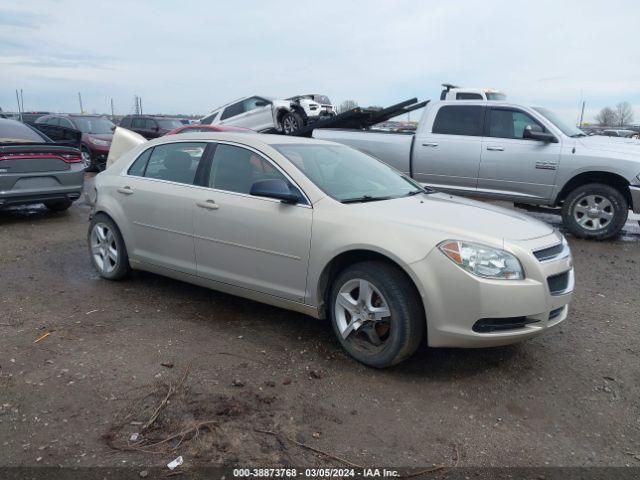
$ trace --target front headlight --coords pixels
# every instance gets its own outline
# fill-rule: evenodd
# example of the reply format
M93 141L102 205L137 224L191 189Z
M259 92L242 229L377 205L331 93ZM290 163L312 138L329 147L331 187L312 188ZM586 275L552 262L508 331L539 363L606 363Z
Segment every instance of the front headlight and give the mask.
M96 145L99 146L109 146L110 144L110 142L104 140L98 139L91 139L91 142Z
M518 259L513 255L503 250L475 243L453 240L447 240L438 245L439 250L458 266L472 274L485 278L511 280L519 280L524 278L524 274L523 269Z

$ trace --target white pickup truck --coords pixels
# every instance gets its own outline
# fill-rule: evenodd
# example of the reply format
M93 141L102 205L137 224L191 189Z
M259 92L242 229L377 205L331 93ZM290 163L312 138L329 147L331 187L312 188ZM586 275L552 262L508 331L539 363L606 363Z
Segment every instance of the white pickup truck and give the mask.
M568 230L579 238L606 239L618 234L627 220L629 208L640 214L640 142L636 140L586 135L545 108L531 107L497 101L452 100L432 102L427 105L415 133L393 133L356 130L317 129L312 132L314 137L348 145L375 156L427 186L450 193L507 200L527 209L544 209L561 215Z

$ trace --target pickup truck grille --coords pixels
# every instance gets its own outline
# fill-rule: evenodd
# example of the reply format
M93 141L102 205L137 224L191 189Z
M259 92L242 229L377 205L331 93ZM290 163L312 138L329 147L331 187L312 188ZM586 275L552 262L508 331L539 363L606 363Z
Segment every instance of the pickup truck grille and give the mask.
M553 259L560 255L564 249L564 245L561 243L550 247L539 250L533 252L534 256L540 261L545 261Z
M555 275L551 276L547 278L547 282L549 287L549 290L552 295L559 295L565 293L569 285L570 272L568 271Z

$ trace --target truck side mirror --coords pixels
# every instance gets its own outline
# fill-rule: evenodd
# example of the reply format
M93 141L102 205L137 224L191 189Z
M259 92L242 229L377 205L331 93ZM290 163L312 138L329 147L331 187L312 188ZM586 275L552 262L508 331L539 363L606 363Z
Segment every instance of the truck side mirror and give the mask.
M558 143L558 140L553 134L536 130L533 129L531 125L527 125L523 132L523 138L533 140L542 141L546 143Z

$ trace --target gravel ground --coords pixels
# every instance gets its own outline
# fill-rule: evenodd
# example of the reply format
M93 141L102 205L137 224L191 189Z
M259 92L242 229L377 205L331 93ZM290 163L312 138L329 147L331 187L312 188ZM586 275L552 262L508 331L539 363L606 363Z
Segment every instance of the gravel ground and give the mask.
M575 257L577 287L568 322L540 337L515 346L485 350L422 349L411 360L383 372L363 367L342 353L326 322L146 273L136 273L123 283L102 281L91 268L85 244L89 207L80 201L66 213L52 214L40 206L0 211L0 465L159 466L182 454L186 465L341 465L336 456L358 465L421 467L432 465L489 466L640 466L640 349L639 340L640 230L635 219L629 221L622 239L601 244L569 238ZM131 441L131 434L143 432L143 440ZM542 216L545 220L558 223L554 216Z

